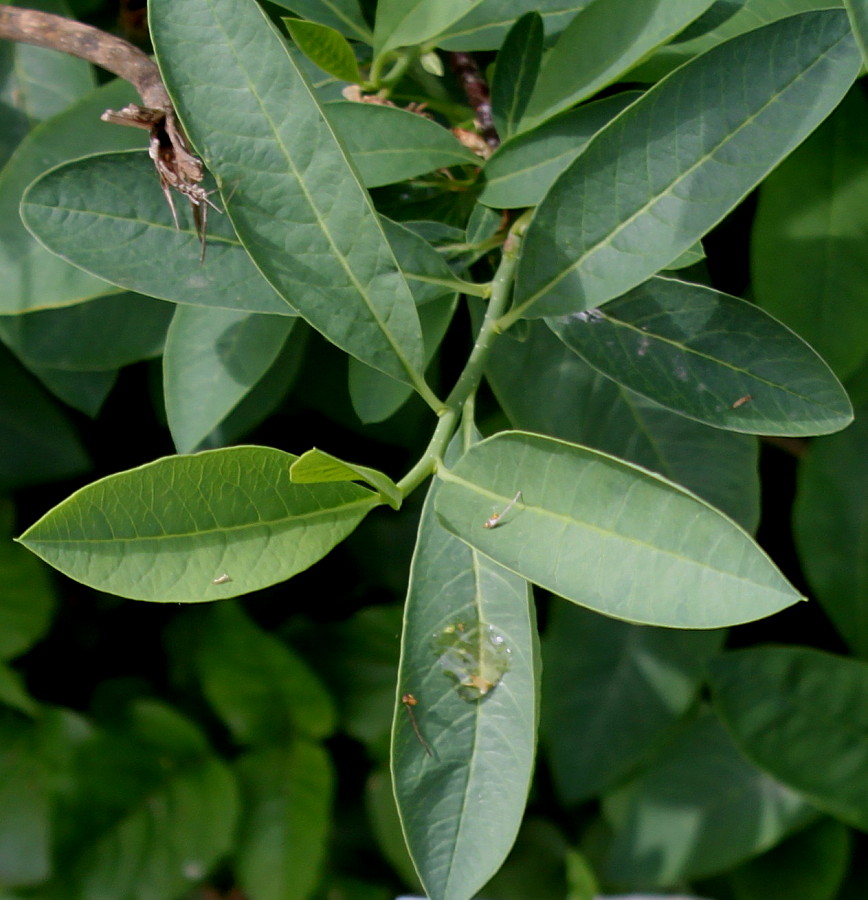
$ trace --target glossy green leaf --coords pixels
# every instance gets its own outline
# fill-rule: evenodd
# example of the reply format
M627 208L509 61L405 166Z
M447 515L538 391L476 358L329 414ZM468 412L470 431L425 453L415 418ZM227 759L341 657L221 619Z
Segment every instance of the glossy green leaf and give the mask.
M495 71L491 86L491 104L495 125L499 136L503 142L516 132L529 100L538 76L543 47L543 26L541 16L534 10L519 18L510 30L498 55Z
M290 477L293 483L300 484L364 481L378 492L382 501L389 504L393 509L400 509L404 494L391 478L377 470L344 461L319 449L313 448L300 456L290 467Z
M530 322L524 342L505 339L496 344L487 369L487 377L514 427L585 445L647 468L685 487L728 514L751 533L759 521L758 443L754 438L713 429L673 413L598 374L560 342L542 322Z
M21 367L4 347L0 345L0 382L5 387L0 399L0 446L4 447L0 459L0 490L7 491L28 485L67 478L82 474L90 467L90 461L79 436L69 421L45 393Z
M445 128L422 115L402 109L367 103L344 101L335 101L325 105L324 109L329 121L358 169L362 183L369 188L395 183L441 168L463 164L478 165L480 159L464 146Z
M328 26L313 22L284 17L283 21L297 47L313 62L324 71L340 80L355 83L361 81L361 77L352 47L340 32Z
M602 308L545 320L551 329L567 346L608 377L678 413L716 427L739 432L786 436L821 434L842 430L852 421L853 411L845 391L823 360L795 334L753 304L703 286L657 276Z
M823 819L792 836L768 852L736 869L727 879L732 887L734 900L792 900L795 896L801 900L835 900L847 870L851 844L849 831L842 823L829 819Z
M437 512L441 525L479 551L519 575L584 606L630 622L684 628L716 628L754 620L781 610L801 598L764 553L736 524L691 494L650 473L590 449L523 432L503 432L471 448L452 469L439 469L437 475L444 483L438 495ZM484 527L494 511L501 512L520 489L522 498L497 527Z
M288 745L251 750L237 762L237 768L245 801L237 858L237 871L241 888L250 896L262 900L307 900L316 888L326 853L329 832L333 774L328 754L322 747L298 740Z
M416 46L428 41L442 32L450 25L481 4L481 0L381 0L378 4L374 32L374 47L377 55L381 55L390 50L404 46Z
M150 26L163 76L190 137L222 187L225 207L244 246L267 279L313 327L342 349L391 376L418 386L423 356L421 331L409 288L396 263L370 199L357 178L309 86L273 26L253 0L187 0L183 4L160 0L149 5Z
M204 694L239 744L285 746L290 739L300 735L316 739L328 737L335 728L335 711L330 697L318 679L284 642L255 625L235 603L219 603L210 608L198 639L195 661Z
M169 304L135 294L126 293L110 295L72 306L11 316L0 317L0 338L31 369L46 367L73 372L85 372L113 370L137 361L158 356L162 352L167 328L175 308Z
M12 504L4 500L0 505L0 608L0 660L13 659L27 650L45 634L50 624L55 604L55 595L48 569L39 561L9 539L12 528Z
M518 271L515 304L511 317L561 315L598 306L634 287L671 262L714 226L833 110L854 80L862 62L843 11L830 10L791 17L718 46L660 82L598 134L583 154L558 178L537 210L526 234ZM685 120L696 123L689 133L684 130Z
M703 245L701 241L697 241L694 245L684 252L667 266L667 270L676 270L692 266L702 261L705 257L705 253Z
M444 488L435 481L422 514L406 604L393 738L392 765L395 790L407 844L428 896L434 900L464 900L473 896L501 865L519 829L533 765L536 723L536 639L530 592L526 582L490 562L441 529L433 513L434 495ZM432 644L445 628L460 622L467 632L492 624L510 652L509 671L478 700L463 700L439 661L443 650ZM408 693L417 702L404 708L400 698ZM431 810L437 810L437 828L431 828Z
M519 16L535 10L541 15L545 29L546 36L550 39L568 26L575 14L588 5L591 0L485 0L479 6L471 10L444 31L438 38L438 45L448 50L468 51L495 50L501 47L506 35Z
M504 142L485 164L482 171L484 178L483 188L479 196L480 203L497 208L518 208L537 205L561 173L580 155L597 132L631 103L641 96L640 92L627 91L566 112L549 120L533 130L521 133Z
M138 98L130 84L118 79L92 92L66 111L39 125L22 143L0 174L0 278L5 288L0 294L0 313L13 313L77 303L107 293L115 293L115 289L102 280L82 272L45 250L24 227L19 216L19 205L24 191L33 180L48 169L67 160L103 150L120 150L147 146L147 134L139 129L110 125L99 120L100 114L107 108L118 109Z
M360 420L366 424L383 421L396 413L411 396L411 388L351 358L349 362L349 390L353 408ZM425 343L427 362L433 358L451 322L457 306L457 296L441 296L440 300L425 305L419 312Z
M748 758L821 809L862 830L868 829L868 743L863 739L868 727L868 664L805 647L757 647L727 653L711 663L711 683L715 705L739 747Z
M856 422L841 434L813 442L800 465L797 495L793 510L793 530L801 564L818 601L852 651L868 660L868 504L864 501L868 490L868 461L865 450L868 437L868 407L858 406Z
M705 662L720 649L725 633L720 631L696 632L635 626L600 615L571 604L558 603L552 607L543 646L543 679L542 734L558 795L566 805L583 801L614 787L658 748L661 740L695 700L703 679Z
M852 374L868 354L868 275L861 261L868 229L868 137L863 126L868 116L868 102L859 86L851 90L827 121L763 182L752 233L751 262L753 292L757 303L810 342L842 379Z
M75 862L78 890L73 896L88 900L111 897L147 900L157 897L177 897L203 880L217 861L229 851L237 823L238 793L234 777L226 764L211 754L203 738L193 726L173 710L143 700L133 710L133 733L140 748L147 748L152 766L151 782L142 792L127 798L121 815L106 826Z
M844 4L848 14L854 34L863 56L863 60L868 64L868 4L863 0L844 0Z
M306 19L331 27L347 37L368 43L372 43L372 34L362 14L357 0L273 0L276 5L287 8Z
M202 261L200 243L190 212L180 197L175 201L183 227L176 231L169 207L155 178L153 164L145 152L101 154L62 165L45 174L28 189L22 201L22 215L28 228L45 247L73 264L119 286L173 302L254 312L296 315L257 272L225 216L209 213L206 253Z
M657 46L664 43L705 11L713 0L594 0L577 14L546 56L532 95L529 99L522 123L522 130L534 127L553 115L591 96L614 81Z
M232 310L215 310L189 306L178 306L168 332L163 364L166 416L178 453L191 453L244 398L275 361L295 322L292 318L251 314Z
M685 728L651 767L606 801L606 810L615 833L607 866L607 875L620 882L666 886L720 872L777 844L790 832L808 823L817 813L798 795L746 761L716 718L706 713Z
M350 533L379 501L369 490L353 484L292 485L288 469L296 457L273 448L241 446L186 456L167 457L141 467L106 477L81 489L33 524L19 539L29 549L66 574L97 589L137 599L164 602L196 602L220 599L252 591L289 578L309 567Z

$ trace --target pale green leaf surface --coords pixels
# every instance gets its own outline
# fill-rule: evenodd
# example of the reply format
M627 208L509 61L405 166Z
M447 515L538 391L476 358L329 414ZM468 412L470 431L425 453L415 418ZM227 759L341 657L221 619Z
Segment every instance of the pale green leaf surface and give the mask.
M734 900L792 900L797 897L801 900L836 900L850 861L851 835L846 826L832 819L825 818L793 835L766 853L746 863L728 875L728 879L733 891Z
M498 55L491 87L491 107L496 129L501 141L505 141L517 131L538 76L543 47L543 26L540 14L534 11L519 18L510 30Z
M691 490L733 518L750 533L757 527L759 514L758 441L748 436L717 430L675 414L613 382L598 373L560 342L542 322L530 322L526 338L521 342L506 339L496 343L487 368L487 377L514 427L537 432L597 449L649 469Z
M357 0L274 0L275 4L288 9L307 19L333 28L347 37L367 43L372 43L372 34L362 14Z
M438 35L455 22L480 5L481 0L381 0L378 4L374 32L374 49L378 56L390 50L404 46L415 46L423 43Z
M335 101L324 105L324 112L357 168L362 183L369 188L395 183L441 168L458 165L478 165L480 160L474 153L461 145L447 129L420 114L397 108L368 103L344 101Z
M573 604L558 603L551 608L543 648L543 692L541 732L555 784L562 802L569 805L594 797L614 787L639 764L647 761L662 739L694 701L702 683L705 662L722 647L725 631L690 631L636 626L597 614Z
M757 765L825 811L859 829L868 830L868 710L868 664L805 647L765 646L730 652L721 656L710 665L712 691L715 705L741 751Z
M753 295L759 305L805 338L843 379L852 374L868 354L868 273L863 260L868 247L868 139L864 125L868 117L868 101L859 86L851 90L827 121L769 176L762 186L752 232L751 265Z
M547 39L551 39L568 25L576 13L588 5L591 0L484 0L479 5L449 27L438 37L438 45L450 51L466 51L495 50L501 47L507 33L517 19L523 14L534 11L541 15Z
M709 288L673 279L655 277L601 308L545 320L554 333L572 350L605 375L673 411L719 428L740 432L784 436L801 436L834 432L846 427L854 418L849 398L832 371L804 341L755 305Z
M177 451L182 454L192 452L230 413L262 378L278 356L296 320L282 316L268 316L228 310L178 305L167 335L163 364L163 385L167 419Z
M701 239L685 251L677 258L667 265L667 270L677 270L689 267L694 265L706 258L704 249Z
M793 530L800 562L818 601L852 651L864 659L868 659L868 502L868 456L865 451L868 434L868 405L858 406L856 422L840 434L813 442L799 467L797 492L793 512Z
M809 822L817 814L799 795L746 761L715 716L705 713L678 734L653 765L604 802L615 833L607 866L607 874L620 882L674 886L684 881L721 872L777 844L784 836Z
M25 224L44 246L67 261L116 285L172 302L291 316L297 314L256 271L226 216L210 211L205 258L201 259L201 245L186 202L179 194L174 200L182 227L177 231L149 157L144 151L98 155L67 163L44 174L25 192L21 208Z
M757 619L784 609L801 598L759 547L733 522L688 492L644 470L586 448L523 432L504 432L471 448L453 468L437 470L443 485L436 502L440 524L474 548L514 572L580 605L634 623L686 628L717 628ZM502 511L519 490L522 497L496 527L483 527L493 511Z
M173 305L131 293L110 295L59 309L41 310L15 316L0 316L0 338L30 368L46 367L74 372L89 372L116 369L137 361L158 356L162 351L167 329L175 309Z
M258 900L308 900L315 890L325 858L330 827L330 816L334 776L328 752L316 744L298 741L283 746L254 749L239 759L236 765L245 803L237 852L238 877L242 890Z
M0 295L0 313L12 313L71 304L115 291L112 286L71 266L43 248L24 227L19 216L19 205L25 189L36 177L59 163L94 152L146 147L147 135L139 129L108 124L100 121L99 116L107 108L120 108L138 98L134 90L127 82L118 79L93 91L67 110L42 123L23 141L0 174L0 279L4 288Z
M526 234L517 276L515 307L509 317L561 315L597 306L629 290L669 264L718 222L833 110L860 71L861 60L843 11L829 10L791 17L718 46L660 82L600 132L578 159L562 173L538 208Z
M161 0L150 4L151 30L163 76L187 132L221 186L225 207L244 246L266 278L309 323L340 348L393 377L419 385L423 353L421 330L410 290L396 262L373 207L305 79L293 61L282 38L253 0L187 0L182 4Z
M405 613L392 750L393 779L405 837L418 872L431 900L467 900L498 870L516 836L521 821L533 765L537 711L536 632L528 583L489 561L443 530L434 518L433 499L443 486L435 482L429 493L420 524ZM440 664L433 638L447 627L462 624L469 628L488 623L498 629L510 651L510 665L499 683L480 700L463 700ZM418 702L411 709L421 735L431 749L430 757L414 731L408 709L402 708L401 696L410 692Z
M204 694L239 744L285 746L289 740L301 736L322 740L334 731L336 715L331 698L315 674L283 641L254 624L235 603L219 603L210 608L198 638L195 663Z
M514 136L502 144L485 164L482 170L484 180L479 202L495 208L518 208L538 205L557 178L583 151L597 132L631 103L641 96L640 92L628 91L580 107L557 116L534 129Z
M353 484L292 485L288 469L296 457L271 448L241 446L187 456L167 457L141 467L112 475L82 488L45 515L18 539L28 548L67 575L98 589L137 599L164 602L195 602L220 599L256 590L289 578L313 564L344 539L379 501L369 490Z
M665 42L704 12L713 0L594 0L577 14L544 58L540 73L522 120L522 130L532 128L553 115L593 95L634 65L656 47Z
M303 53L322 70L340 80L355 83L361 81L361 77L352 47L341 33L329 26L313 22L284 17L283 21L298 49Z
M868 4L863 0L844 0L844 5L847 11L855 37L862 53L864 64L868 66Z
M290 467L290 477L293 483L300 484L365 481L378 492L383 502L387 503L394 509L399 509L403 499L403 494L393 480L378 470L344 461L319 449L313 448L300 456Z

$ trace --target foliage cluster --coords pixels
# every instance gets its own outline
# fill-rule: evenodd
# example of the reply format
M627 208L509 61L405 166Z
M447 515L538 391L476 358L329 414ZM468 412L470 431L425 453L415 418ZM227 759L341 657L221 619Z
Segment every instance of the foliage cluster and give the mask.
M421 0L149 0L150 35L166 86L215 191L203 256L189 210L176 230L139 132L100 123L99 114L137 100L124 81L101 83L84 61L20 45L0 46L0 304L2 548L0 552L0 895L3 900L152 900L243 895L254 900L386 900L405 890L440 900L586 900L605 892L682 890L718 900L851 900L868 896L862 833L868 829L868 492L863 413L868 405L868 129L868 102L859 79L868 38L868 2L812 0ZM760 447L766 476L760 536ZM100 15L97 4L79 2L77 15Z

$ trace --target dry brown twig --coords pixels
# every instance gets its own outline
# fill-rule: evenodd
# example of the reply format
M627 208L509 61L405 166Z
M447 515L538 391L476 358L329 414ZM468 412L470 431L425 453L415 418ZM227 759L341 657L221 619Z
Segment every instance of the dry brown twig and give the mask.
M195 226L201 242L204 260L208 207L220 212L201 183L204 177L204 167L200 159L192 152L155 63L149 56L125 40L90 26L52 14L0 4L0 39L31 44L77 56L103 68L131 83L140 95L143 105L130 104L122 110L106 110L101 117L103 121L140 128L149 131L149 154L154 163L176 227L178 222L172 195L173 188L187 198L191 205Z

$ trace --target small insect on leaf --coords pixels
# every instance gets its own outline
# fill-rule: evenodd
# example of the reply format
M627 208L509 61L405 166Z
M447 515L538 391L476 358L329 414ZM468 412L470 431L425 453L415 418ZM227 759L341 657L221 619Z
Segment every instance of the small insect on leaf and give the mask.
M428 756L433 758L433 752L422 734L414 714L413 709L418 703L417 699L411 693L407 693L402 696L402 701L409 715L410 721L416 736L423 746Z
M232 578L226 573L224 573L211 580L212 585L220 585L228 583L232 581Z
M492 514L483 524L483 527L490 529L497 527L501 522L502 518L510 511L521 498L522 492L518 491L514 497L501 512Z
M480 622L475 624L456 623L447 627L434 636L433 646L445 675L455 682L455 688L460 697L468 702L479 701L489 695L498 685L511 664L511 651L503 634L490 624Z
M742 396L733 402L730 409L737 409L749 402L753 399L750 393Z

